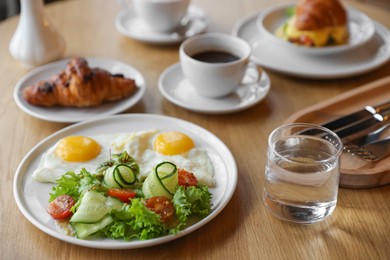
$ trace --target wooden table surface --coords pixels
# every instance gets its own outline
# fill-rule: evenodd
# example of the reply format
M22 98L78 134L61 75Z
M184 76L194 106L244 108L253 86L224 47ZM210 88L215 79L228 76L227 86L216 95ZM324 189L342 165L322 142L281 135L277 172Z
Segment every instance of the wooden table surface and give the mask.
M203 227L190 234L171 242L147 248L128 250L102 250L82 247L63 242L44 233L29 222L18 209L13 196L13 184L16 168L29 150L46 137L69 124L48 122L31 117L18 108L13 98L13 90L18 80L30 71L12 58L8 51L8 45L19 20L18 15L0 23L0 78L1 82L0 133L0 234L1 238L0 249L2 259L117 259L123 258L146 259L194 258L200 259L389 259L390 253L390 185L367 189L340 189L337 207L332 216L323 222L312 225L295 225L279 221L268 213L262 203L262 194L266 157L267 137L272 130L283 123L292 114L307 107L386 76L390 74L390 62L370 73L347 79L333 80L317 80L299 79L268 71L272 84L271 90L266 99L250 109L237 113L222 115L209 115L191 112L169 102L159 93L157 84L159 76L169 65L179 62L178 45L168 46L148 45L122 36L114 27L114 20L120 9L118 1L96 0L80 0L55 3L46 6L46 14L64 37L67 45L64 57L81 56L94 56L120 60L138 68L146 78L147 89L142 101L124 113L140 113L161 114L190 121L212 132L228 146L235 158L238 166L238 181L236 190L230 202L218 216ZM266 7L281 1L249 0L194 0L191 2L205 10L211 19L210 31L230 33L235 23L242 17L259 11ZM390 29L390 10L377 7L355 1L345 1L348 5L363 11Z

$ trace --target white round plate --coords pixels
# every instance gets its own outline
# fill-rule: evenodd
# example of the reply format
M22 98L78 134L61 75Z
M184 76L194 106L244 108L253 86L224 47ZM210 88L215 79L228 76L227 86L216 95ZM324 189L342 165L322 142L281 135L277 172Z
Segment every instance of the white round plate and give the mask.
M118 31L125 36L142 42L156 44L170 44L179 43L188 38L197 34L205 32L209 24L209 20L207 14L201 9L193 5L189 5L188 14L190 18L190 22L187 29L181 33L175 32L171 33L167 33L157 32L150 29L141 19L137 17L133 10L128 8L121 11L117 16L115 20L115 26Z
M116 115L74 124L59 131L46 138L29 151L16 170L13 186L14 195L17 205L24 216L39 229L49 235L66 242L87 247L105 249L129 249L145 247L156 245L177 239L198 229L210 221L220 213L230 200L235 190L237 182L237 165L230 151L223 142L210 132L192 123L183 120L165 116L146 114L128 114L124 115ZM138 241L128 241L108 239L92 240L84 240L63 234L56 229L55 222L46 212L50 192L53 184L36 182L32 177L32 172L36 168L43 153L60 139L70 135L94 135L120 133L155 129L180 131L189 135L194 141L196 146L206 150L214 166L216 186L210 189L212 196L212 211L207 217L176 234L148 240Z
M305 54L328 55L348 51L360 46L364 44L371 39L375 32L375 27L373 21L365 14L355 9L348 7L347 10L348 19L349 39L346 44L334 46L327 46L315 48L301 46L294 44L275 36L274 32L290 18L288 15L288 10L295 7L295 4L284 4L271 7L259 13L256 23L259 30L262 34L282 47L289 48L290 51L298 52Z
M38 81L50 79L54 75L64 70L69 59L66 59L44 65L33 70L19 80L14 90L14 99L17 105L26 113L37 118L54 122L73 123L119 113L134 106L144 95L146 88L145 80L143 76L138 70L131 66L116 60L88 57L90 58L86 58L91 68L98 67L106 70L113 74L122 74L126 77L135 79L138 89L136 93L128 97L118 101L104 103L98 106L83 108L63 107L59 106L51 107L42 107L32 105L25 101L23 94L23 89L30 85L36 84Z
M232 34L241 38L248 42L252 48L252 53L251 60L264 67L284 74L305 78L322 79L332 79L349 77L362 74L373 70L381 66L390 60L390 31L380 24L375 21L375 34L367 43L350 51L341 53L337 55L326 55L322 56L312 55L303 55L291 51L287 48L281 48L280 45L274 44L266 37L259 32L256 23L258 13L241 18L236 24L233 29Z
M179 62L166 69L161 75L159 79L159 89L163 96L171 102L181 107L197 112L213 114L221 114L235 112L243 110L253 106L265 98L269 91L271 83L267 74L263 71L261 75L246 75L243 81L256 82L254 83L243 86L233 93L225 97L219 98L209 98L199 95L192 86L185 78ZM252 77L260 78L257 80L252 78Z

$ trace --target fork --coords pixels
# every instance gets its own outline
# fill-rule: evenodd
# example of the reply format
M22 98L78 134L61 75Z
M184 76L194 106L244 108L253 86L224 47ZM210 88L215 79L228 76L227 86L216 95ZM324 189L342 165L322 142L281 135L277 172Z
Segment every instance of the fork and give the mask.
M389 135L390 137L389 133L390 123L389 123L382 126L376 130L370 133L364 137L357 139L359 140L352 141L352 143L358 145L358 146L362 146L366 144L374 142L382 139L386 139Z
M390 137L387 137L387 138L369 143L362 146L361 147L356 145L345 145L344 147L344 151L353 154L366 161L373 162L379 161L388 155L390 151Z

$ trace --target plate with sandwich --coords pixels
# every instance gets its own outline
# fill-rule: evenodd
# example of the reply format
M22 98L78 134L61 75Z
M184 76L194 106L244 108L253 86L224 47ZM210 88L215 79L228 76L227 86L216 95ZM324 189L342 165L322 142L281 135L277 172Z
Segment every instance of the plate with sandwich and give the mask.
M274 39L268 37L258 29L258 19L263 10L243 17L237 21L232 30L232 35L236 36L246 41L252 48L251 60L263 68L287 75L301 78L318 79L335 79L351 77L370 72L382 66L390 61L390 30L378 22L373 20L375 29L374 34L371 38L364 43L360 42L360 46L349 46L336 52L332 47L312 48L296 46L288 42L284 42L280 39ZM312 53L323 54L328 53L328 55L316 55ZM333 48L343 48L342 46L338 47Z
M356 9L349 7L344 7L340 1L336 0L300 0L295 4L290 3L271 7L261 12L257 19L257 27L262 34L270 40L282 47L287 48L292 51L307 54L315 54L319 55L328 54L333 54L348 51L358 47L364 44L372 38L375 32L375 26L373 21L365 14Z

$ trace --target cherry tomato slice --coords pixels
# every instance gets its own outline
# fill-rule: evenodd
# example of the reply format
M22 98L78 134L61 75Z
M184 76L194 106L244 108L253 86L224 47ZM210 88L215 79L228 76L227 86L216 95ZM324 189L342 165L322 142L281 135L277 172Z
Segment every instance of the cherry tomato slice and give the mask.
M181 186L187 187L190 186L196 186L198 182L196 177L194 174L187 171L183 169L178 169L178 184Z
M51 202L50 203L47 208L47 212L55 219L64 219L69 217L73 214L70 210L71 208L75 203L74 199L70 196L65 194L59 196Z
M171 221L174 215L174 208L173 204L170 200L165 197L161 196L156 196L148 199L147 199L146 203L146 207L158 214L160 215L161 219L164 223L167 223Z
M128 189L112 188L110 188L107 193L108 195L109 196L117 198L120 200L125 203L129 203L131 199L135 197L136 196L136 192L132 190Z

